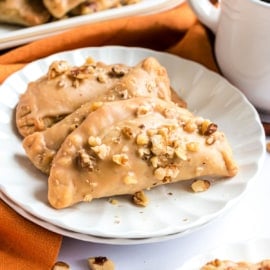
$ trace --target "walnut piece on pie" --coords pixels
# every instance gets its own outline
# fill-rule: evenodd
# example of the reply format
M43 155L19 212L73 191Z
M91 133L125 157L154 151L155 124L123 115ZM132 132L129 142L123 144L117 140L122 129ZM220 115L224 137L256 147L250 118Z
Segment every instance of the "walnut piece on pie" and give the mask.
M53 265L52 270L69 270L71 269L69 265L66 263L62 261L59 261L57 262Z
M237 172L237 166L233 158L230 146L224 134L216 128L210 135L204 132L204 118L195 116L188 110L180 107L172 102L150 97L138 97L120 101L108 102L87 116L81 125L68 135L57 152L52 162L48 183L48 198L51 205L56 208L64 208L82 201L90 201L96 198L109 197L116 195L131 194L156 187L156 186L184 180L197 179L209 179L228 178L234 176ZM186 123L194 122L197 129L185 131ZM215 142L211 144L206 143L209 136L214 136Z
M104 256L98 256L96 257L92 257L88 258L88 262L89 268L91 270L114 270L115 268L113 261L108 258Z

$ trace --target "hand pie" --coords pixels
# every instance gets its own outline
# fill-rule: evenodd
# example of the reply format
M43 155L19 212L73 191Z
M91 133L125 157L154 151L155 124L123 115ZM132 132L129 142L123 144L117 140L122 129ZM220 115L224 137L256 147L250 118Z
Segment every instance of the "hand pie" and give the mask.
M196 117L186 109L178 106L171 102L155 98L143 97L138 97L121 101L108 102L93 112L65 139L53 160L48 181L48 199L51 205L56 208L64 208L82 201L90 201L96 198L125 194L131 194L163 184L198 178L214 178L233 177L237 172L237 166L232 156L232 151L224 134L218 130L216 125L209 120L205 120L201 117Z
M142 0L87 0L89 1L84 1L73 9L73 10L70 11L72 15L82 15L89 14L101 11L106 10L113 8L121 7L122 6L134 4L141 1Z
M0 22L15 24L26 26L33 26L45 23L50 19L50 13L46 9L43 4L42 0L31 0L33 1L25 0L0 0Z
M150 57L143 60L134 67L130 67L120 64L109 65L99 62L89 62L79 67L70 67L66 61L57 61L52 63L47 74L34 82L29 83L27 90L20 98L19 102L16 109L16 123L19 133L24 137L36 131L41 131L53 125L77 109L83 104L87 102L99 100L106 95L107 102L117 99L116 95L120 95L123 99L131 93L137 92L138 97L144 95L146 88L150 96L151 94L167 100L171 99L170 82L166 69L154 58ZM139 93L141 88L143 93Z
M255 263L248 262L246 261L236 262L228 260L222 260L216 259L210 262L209 262L200 269L203 270L269 270L270 268L270 260L263 260L259 262Z
M55 18L60 18L62 17L72 9L74 8L81 3L85 1L86 0L60 0L62 1L56 0L43 0L44 4L46 7Z

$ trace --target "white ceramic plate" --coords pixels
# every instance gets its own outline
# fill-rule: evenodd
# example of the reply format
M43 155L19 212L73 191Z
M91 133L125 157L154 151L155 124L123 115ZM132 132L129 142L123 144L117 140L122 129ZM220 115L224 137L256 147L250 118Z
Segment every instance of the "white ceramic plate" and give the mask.
M3 193L22 208L38 218L62 228L79 233L102 237L125 238L142 238L159 237L182 232L201 226L219 215L234 204L244 193L261 168L265 149L265 137L258 115L253 107L241 93L220 76L193 62L185 60L173 55L140 48L109 47L86 48L57 54L29 64L25 68L9 77L0 88L0 137L1 141L0 156L0 172L1 176L0 187ZM64 59L74 64L82 64L86 57L90 56L107 63L125 63L129 65L134 65L144 58L150 56L154 56L167 68L173 87L188 103L191 110L218 123L220 129L225 131L234 151L235 156L240 168L238 175L230 180L221 180L212 185L207 192L195 194L188 191L189 183L179 183L158 187L146 193L151 203L145 208L135 207L126 196L118 197L118 205L112 205L105 199L94 200L90 203L81 203L67 209L55 210L48 205L47 198L47 178L35 169L26 157L14 124L14 109L18 101L20 93L24 92L30 80L35 80L46 72L50 63L56 59Z
M231 260L236 262L241 261L246 261L255 263L266 259L270 259L270 238L258 238L256 239L250 239L246 241L227 244L216 248L206 253L197 256L191 259L183 265L177 270L197 270L201 268L204 264L217 258L223 260Z
M184 2L184 0L142 0L139 3L132 5L107 10L88 15L80 16L54 22L44 24L39 26L29 27L28 28L2 24L0 22L0 49L2 49L16 46L36 40L44 37L53 35L75 27L92 23L118 18L137 15L143 15L151 13L155 13L164 11L174 7Z
M190 233L195 231L195 229L189 230L182 232L173 234L165 235L160 237L132 238L119 238L99 237L88 234L84 234L68 230L57 226L47 222L29 213L22 208L13 201L8 198L0 191L0 198L15 211L20 215L30 221L44 228L60 235L84 241L103 244L124 245L131 245L155 243L169 240L182 237Z

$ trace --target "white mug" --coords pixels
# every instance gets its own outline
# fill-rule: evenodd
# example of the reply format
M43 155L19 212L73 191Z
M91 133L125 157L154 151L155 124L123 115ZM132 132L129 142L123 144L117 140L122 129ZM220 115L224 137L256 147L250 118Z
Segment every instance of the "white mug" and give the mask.
M260 0L220 0L217 6L211 4L210 0L187 0L189 4L201 22L211 29L215 36L215 53L218 65L223 74L228 80L242 91L250 101L267 120L270 121L270 4Z

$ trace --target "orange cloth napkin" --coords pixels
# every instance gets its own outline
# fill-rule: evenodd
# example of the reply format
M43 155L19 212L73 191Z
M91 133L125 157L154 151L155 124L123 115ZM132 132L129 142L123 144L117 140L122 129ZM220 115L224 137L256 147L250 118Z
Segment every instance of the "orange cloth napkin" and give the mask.
M173 9L159 14L143 16L124 18L79 27L64 33L34 42L8 51L0 56L0 83L4 81L7 76L20 69L28 63L57 52L67 50L90 46L117 45L146 47L157 50L169 52L198 62L213 70L217 71L217 67L213 56L211 39L209 37L209 32L197 21L195 16L186 3L185 3ZM0 270L5 270L9 269L16 270L50 269L57 257L61 243L61 236L50 232L26 220L18 215L3 202L0 201Z
M27 63L60 51L73 49L90 46L118 45L146 47L157 50L170 52L178 55L201 63L212 70L217 70L212 51L212 47L206 30L201 24L197 23L196 17L186 3L178 7L169 11L148 16L141 16L118 19L84 26L69 31L62 34L37 41L10 51L0 57L0 83L9 75L21 68Z

